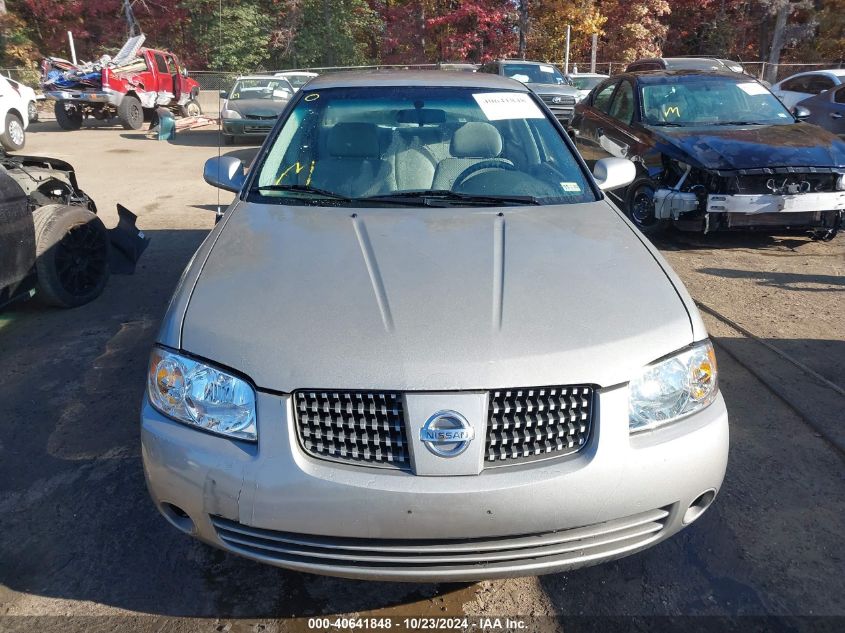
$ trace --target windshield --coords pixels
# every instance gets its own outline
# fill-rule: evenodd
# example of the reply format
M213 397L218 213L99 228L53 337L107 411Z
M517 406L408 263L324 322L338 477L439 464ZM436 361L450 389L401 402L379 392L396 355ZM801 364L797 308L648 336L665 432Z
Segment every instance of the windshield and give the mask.
M511 203L550 204L585 202L597 199L584 172L557 129L529 93L453 87L359 87L306 91L273 140L249 195L276 201L307 204L317 199L334 204L349 204L387 196L393 205L497 204Z
M286 75L285 77L295 89L299 89L309 81L312 77L308 75Z
M653 125L681 125L784 124L794 123L794 119L780 101L758 82L745 78L732 78L720 76L693 76L673 76L655 79L641 83L641 97L645 123Z
M504 74L508 77L524 83L567 85L568 83L562 73L555 67L551 65L533 64L508 63L503 65Z
M590 90L607 78L603 76L590 77L578 76L570 76L574 86L580 90Z
M291 87L287 80L282 78L253 78L238 80L229 95L228 100L233 101L251 99L284 100L289 99L292 91Z

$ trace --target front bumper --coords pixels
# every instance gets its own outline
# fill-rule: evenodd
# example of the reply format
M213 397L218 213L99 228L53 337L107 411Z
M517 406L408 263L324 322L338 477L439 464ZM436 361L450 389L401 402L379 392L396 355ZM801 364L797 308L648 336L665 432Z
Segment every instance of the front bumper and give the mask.
M277 119L267 120L245 119L222 119L223 134L230 136L267 136L275 125Z
M597 420L590 441L579 453L558 459L483 471L479 476L419 477L406 472L344 465L307 457L297 443L290 396L258 393L259 445L236 442L198 431L163 417L144 400L142 412L142 452L148 487L157 506L173 525L214 546L271 564L302 571L346 577L402 581L463 581L556 572L621 557L655 544L683 528L686 510L704 491L718 491L724 477L728 450L727 414L721 396L707 409L665 428L630 436L627 425L627 386L599 392Z
M755 214L784 213L794 213L845 210L845 190L834 192L813 192L794 194L772 194L738 195L709 194L707 198L707 213L732 213Z

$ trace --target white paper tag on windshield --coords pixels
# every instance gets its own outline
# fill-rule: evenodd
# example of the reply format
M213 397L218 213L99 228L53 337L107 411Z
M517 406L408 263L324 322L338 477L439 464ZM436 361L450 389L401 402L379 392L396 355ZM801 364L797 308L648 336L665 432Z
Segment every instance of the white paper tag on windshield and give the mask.
M578 183L574 182L560 182L561 187L563 191L573 193L581 193L581 188Z
M540 70L545 73L554 73L554 69L552 66L542 65L541 64L540 69Z
M498 92L494 93L472 94L487 119L491 121L513 119L544 118L544 115L528 94L515 92Z
M768 90L762 85L758 83L754 82L743 82L736 85L743 91L750 95L756 95L767 94Z

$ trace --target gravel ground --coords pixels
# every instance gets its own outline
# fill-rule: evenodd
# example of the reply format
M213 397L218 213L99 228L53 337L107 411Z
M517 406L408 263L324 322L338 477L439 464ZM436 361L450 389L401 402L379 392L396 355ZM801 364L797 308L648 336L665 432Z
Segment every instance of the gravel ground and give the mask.
M101 299L74 311L47 310L25 303L0 313L0 358L5 371L0 394L0 630L282 631L308 629L307 618L314 615L443 616L559 616L566 620L581 615L841 616L832 622L845 626L842 532L845 525L845 468L834 436L845 400L841 394L718 320L705 317L719 350L722 386L732 419L732 443L728 475L716 504L690 528L654 548L619 561L566 574L461 585L414 585L356 582L298 574L261 565L206 547L177 532L159 517L146 493L140 461L137 416L147 355L161 315L182 269L212 224L219 194L200 180L202 161L218 152L214 131L187 132L171 143L148 140L143 135L104 126L62 133L49 121L31 128L26 152L64 158L76 166L80 183L97 202L107 225L115 224L117 201L140 214L139 225L154 239L134 277L113 277ZM806 239L740 235L697 237L673 234L658 243L695 298L806 365L835 385L845 388L845 236L824 244ZM249 160L257 148L243 145L223 152ZM811 403L801 401L801 393L814 393Z

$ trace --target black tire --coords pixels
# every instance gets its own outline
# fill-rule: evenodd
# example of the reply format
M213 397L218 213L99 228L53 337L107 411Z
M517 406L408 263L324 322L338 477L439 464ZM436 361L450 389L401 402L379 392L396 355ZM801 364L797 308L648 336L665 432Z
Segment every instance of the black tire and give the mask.
M83 123L83 115L74 105L69 108L65 101L56 101L54 108L55 117L58 124L63 130L77 130L81 128Z
M189 99L184 105L180 106L180 112L183 117L187 117L198 116L202 115L202 111L200 106L198 102L193 99Z
M666 230L671 222L667 219L659 219L655 217L654 196L657 187L653 181L645 176L635 180L626 190L624 211L626 215L642 233L649 237L657 235Z
M118 117L124 129L137 130L143 128L144 117L144 113L142 105L139 99L132 95L125 95L118 106Z
M36 210L33 216L35 227L36 248L37 296L42 303L65 308L77 307L90 302L101 294L109 278L109 252L110 244L107 230L99 218L82 206L47 205Z
M37 102L33 100L28 103L28 110L27 114L30 123L38 122L39 118L39 111Z
M0 135L0 143L6 150L13 151L17 151L23 148L25 144L25 131L22 119L12 112L7 112L2 132Z

